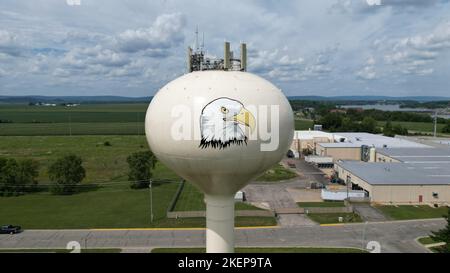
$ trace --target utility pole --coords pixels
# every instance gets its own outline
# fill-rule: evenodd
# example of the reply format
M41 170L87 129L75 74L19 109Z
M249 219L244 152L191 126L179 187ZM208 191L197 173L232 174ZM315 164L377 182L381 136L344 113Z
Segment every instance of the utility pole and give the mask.
M137 129L137 135L139 136L140 135L140 131L139 116L139 112L137 112L136 115Z
M435 110L434 121L434 138L436 138L437 124L437 110Z
M348 175L347 174L346 183L347 197L347 201L349 201L349 183L351 183L351 177Z
M69 135L72 136L72 132L71 119L71 113L69 109Z
M151 223L153 223L153 217L154 219L153 210L153 205L152 190L152 180L148 181L150 182L149 187L150 197L150 201L151 217Z

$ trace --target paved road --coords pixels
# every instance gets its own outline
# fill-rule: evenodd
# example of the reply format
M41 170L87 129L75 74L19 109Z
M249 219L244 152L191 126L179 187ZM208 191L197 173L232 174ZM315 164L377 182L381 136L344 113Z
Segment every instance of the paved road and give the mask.
M313 165L308 163L303 159L292 159L295 163L296 167L296 171L306 179L307 181L312 182L321 183L325 185L327 185L329 182L325 177L323 172L319 169Z
M318 169L302 160L288 159L296 164L296 170L300 175L300 176L290 180L265 183L261 183L255 182L246 186L243 190L246 195L247 201L255 204L266 205L272 210L275 210L279 208L298 208L298 207L288 190L291 189L304 189L311 186L309 185L313 182L317 182L326 183L324 176ZM303 214L279 214L277 219L279 224L283 227L293 227L317 225ZM287 159L283 159L283 163L286 163Z
M418 237L427 235L432 230L442 228L445 224L445 220L419 220L415 221L404 221L362 224L356 224L337 226L307 226L292 228L270 228L236 229L236 245L242 247L249 246L312 246L361 247L366 245L368 241L376 240L380 243L382 252L426 252L428 251L413 240ZM79 241L83 247L86 243L89 248L99 247L122 248L130 251L158 247L200 247L205 245L205 230L195 230L27 230L20 234L14 235L0 235L0 248L64 248L69 241Z
M356 203L352 203L352 205L354 209L354 211L358 213L364 221L375 222L385 221L389 220L383 213L376 208L367 203L360 203L354 202Z
M251 184L246 186L243 190L245 193L247 201L251 203L267 204L272 211L281 208L293 208L298 209L297 205L288 191L289 188L298 187L303 182L298 178L293 179L285 182L279 182L259 184ZM309 218L302 214L279 214L277 218L279 225L286 227L310 225L315 225L315 222L311 221Z

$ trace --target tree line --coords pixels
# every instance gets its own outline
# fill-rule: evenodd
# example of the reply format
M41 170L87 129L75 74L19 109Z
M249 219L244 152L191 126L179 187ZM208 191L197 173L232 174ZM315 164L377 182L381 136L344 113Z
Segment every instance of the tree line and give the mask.
M39 170L39 163L33 159L24 159L6 158L0 157L0 196L16 196L44 189L38 185ZM51 183L47 188L52 194L63 195L68 195L76 193L81 189L80 184L86 176L86 171L84 167L82 158L74 154L70 154L59 158L49 165L47 172ZM127 157L128 169L128 178L131 189L139 189L149 187L150 182L157 160L152 151L136 152Z

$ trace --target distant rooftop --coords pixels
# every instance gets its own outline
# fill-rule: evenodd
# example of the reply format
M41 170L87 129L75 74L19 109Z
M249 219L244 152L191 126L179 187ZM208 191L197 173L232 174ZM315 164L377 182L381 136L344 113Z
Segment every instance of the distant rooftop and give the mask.
M431 166L422 164L398 163L388 163L353 161L338 161L336 164L363 180L372 185L450 185L450 163L446 164L440 164L435 166Z
M385 155L398 160L405 163L450 163L450 148L383 148L381 149L377 149L377 153Z
M334 143L320 143L316 144L326 148L359 148L363 145L358 143L340 142L336 142Z
M343 143L349 143L358 144L358 146L366 145L377 148L383 148L406 147L429 148L430 146L415 142L403 139L397 138L388 137L380 135L373 134L367 133L358 133L338 132L334 133L334 137L335 141Z
M331 141L332 135L333 134L326 132L314 130L296 130L294 135L294 139L306 140L310 139L319 138L329 138Z

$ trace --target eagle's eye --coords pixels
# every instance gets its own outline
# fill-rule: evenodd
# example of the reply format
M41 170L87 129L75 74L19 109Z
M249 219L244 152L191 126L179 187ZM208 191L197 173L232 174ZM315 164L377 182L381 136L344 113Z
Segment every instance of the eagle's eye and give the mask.
M221 112L224 114L227 114L229 111L227 108L222 106L221 108Z

